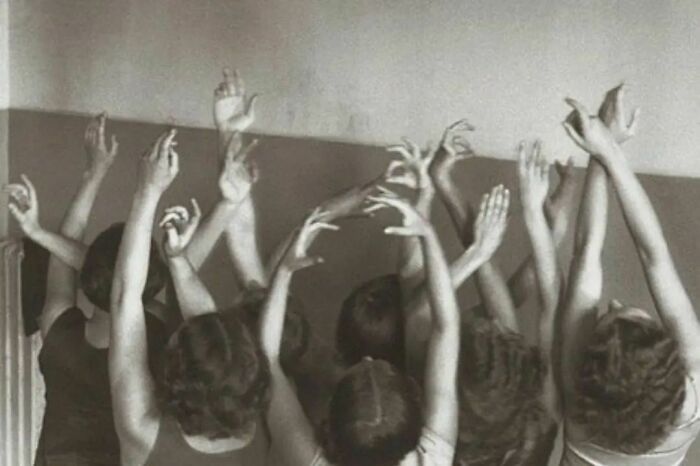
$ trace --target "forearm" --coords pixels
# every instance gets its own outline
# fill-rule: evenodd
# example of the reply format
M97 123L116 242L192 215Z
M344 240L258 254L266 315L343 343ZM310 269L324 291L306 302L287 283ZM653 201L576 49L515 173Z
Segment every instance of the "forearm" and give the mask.
M82 241L97 194L104 178L107 172L103 170L99 170L94 172L86 172L83 176L80 186L70 206L65 215L60 229L60 233L69 238Z
M210 254L216 244L234 215L236 211L237 205L225 200L219 200L214 207L203 223L199 226L186 250L186 254L192 267L197 271Z
M226 241L236 274L239 281L246 288L254 283L267 288L269 280L260 254L257 236L257 222L252 197L249 197L239 205L236 214L226 227Z
M216 305L211 295L199 277L194 268L185 256L178 256L167 259L180 309L184 320L186 320L199 315L216 311Z
M82 267L87 248L83 243L47 230L43 228L39 228L28 235L31 239L41 246L48 250L51 255L56 257L66 265L78 272Z
M441 331L459 323L459 311L450 274L443 251L436 234L431 227L430 233L421 238L426 274L426 280L430 299L433 324L433 331Z
M533 253L534 265L540 298L542 302L542 312L546 314L553 314L557 308L560 284L555 247L542 207L526 205L524 209L525 222Z
M279 266L272 279L272 285L269 291L264 304L260 319L260 339L263 352L271 363L278 363L286 311L288 294L292 276L292 272L284 266Z
M122 237L122 242L115 267L115 284L119 283L117 289L123 294L132 293L141 295L145 287L147 277L152 234L153 222L160 197L159 193L146 189L138 190L134 198Z
M399 258L398 273L401 280L401 288L404 299L409 299L424 280L424 264L420 241L419 239L412 237L407 237L402 240L399 253ZM418 195L415 206L417 211L426 219L431 219L432 204L434 197L434 188L431 186L426 188L421 188Z
M621 149L608 155L603 159L614 185L626 222L642 260L646 263L654 263L663 260L669 260L670 253L658 218L649 197L636 176L631 169Z

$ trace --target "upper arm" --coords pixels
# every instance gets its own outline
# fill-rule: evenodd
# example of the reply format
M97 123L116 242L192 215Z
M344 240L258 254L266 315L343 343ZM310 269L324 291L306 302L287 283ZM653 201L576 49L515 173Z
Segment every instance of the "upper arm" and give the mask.
M119 293L113 298L111 336L109 359L110 382L114 415L116 429L120 439L123 451L129 457L145 457L154 445L160 417L155 396L155 385L149 369L147 354L148 350L144 311L140 293ZM124 319L120 318L127 306L136 318Z
M679 276L669 253L664 259L644 266L646 279L660 315L666 326L678 341L681 352L690 370L696 373L700 373L700 324L692 303Z
M320 447L316 441L313 429L302 408L291 384L284 374L278 363L271 363L271 398L267 413L267 418L273 444L282 457L286 459L288 464L303 465L311 464Z

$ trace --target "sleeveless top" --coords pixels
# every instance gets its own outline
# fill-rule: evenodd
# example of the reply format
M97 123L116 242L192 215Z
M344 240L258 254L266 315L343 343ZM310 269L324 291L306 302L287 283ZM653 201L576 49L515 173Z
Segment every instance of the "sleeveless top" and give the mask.
M262 422L258 422L255 434L251 442L243 448L219 453L207 453L196 450L187 443L176 420L170 416L162 414L155 443L145 463L148 466L192 466L196 465L217 466L265 466L267 459L268 444Z
M680 466L693 442L700 432L700 399L696 382L689 376L686 380L686 399L681 414L682 418L663 443L650 452L637 455L626 454L609 450L591 443L574 440L565 437L563 457L560 464L566 466Z
M100 465L120 465L119 444L113 420L108 369L108 349L95 348L85 340L85 328L86 318L78 308L71 308L58 317L47 334L38 357L40 370L44 378L46 389L45 393L46 407L35 459L35 466ZM165 326L156 318L146 313L149 356L153 364L166 341Z

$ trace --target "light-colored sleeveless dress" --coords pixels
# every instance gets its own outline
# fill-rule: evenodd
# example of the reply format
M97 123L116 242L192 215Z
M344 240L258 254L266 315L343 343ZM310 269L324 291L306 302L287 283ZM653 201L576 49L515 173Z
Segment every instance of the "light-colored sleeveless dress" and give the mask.
M652 451L639 455L630 455L609 450L588 442L576 441L565 436L564 450L560 466L680 466L693 442L700 432L700 400L697 383L690 376L686 380L686 399L683 406L678 424L663 443Z

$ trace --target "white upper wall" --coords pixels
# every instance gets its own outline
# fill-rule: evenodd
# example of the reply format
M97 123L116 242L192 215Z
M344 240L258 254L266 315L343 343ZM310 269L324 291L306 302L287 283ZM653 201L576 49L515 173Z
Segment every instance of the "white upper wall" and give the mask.
M700 2L696 0L599 0L471 0L418 1L328 0L30 0L13 2L11 13L12 107L85 112L107 109L113 115L125 118L162 121L171 116L183 124L210 125L210 98L222 65L233 64L242 71L251 91L261 92L256 130L260 132L385 144L405 135L421 141L438 138L443 125L465 116L479 128L473 139L476 147L488 155L510 157L519 138L540 136L555 155L577 153L559 125L568 110L561 99L570 94L595 108L606 89L625 79L631 84L630 103L644 107L639 137L629 143L637 169L649 172L700 176L700 135L697 130L700 113Z

